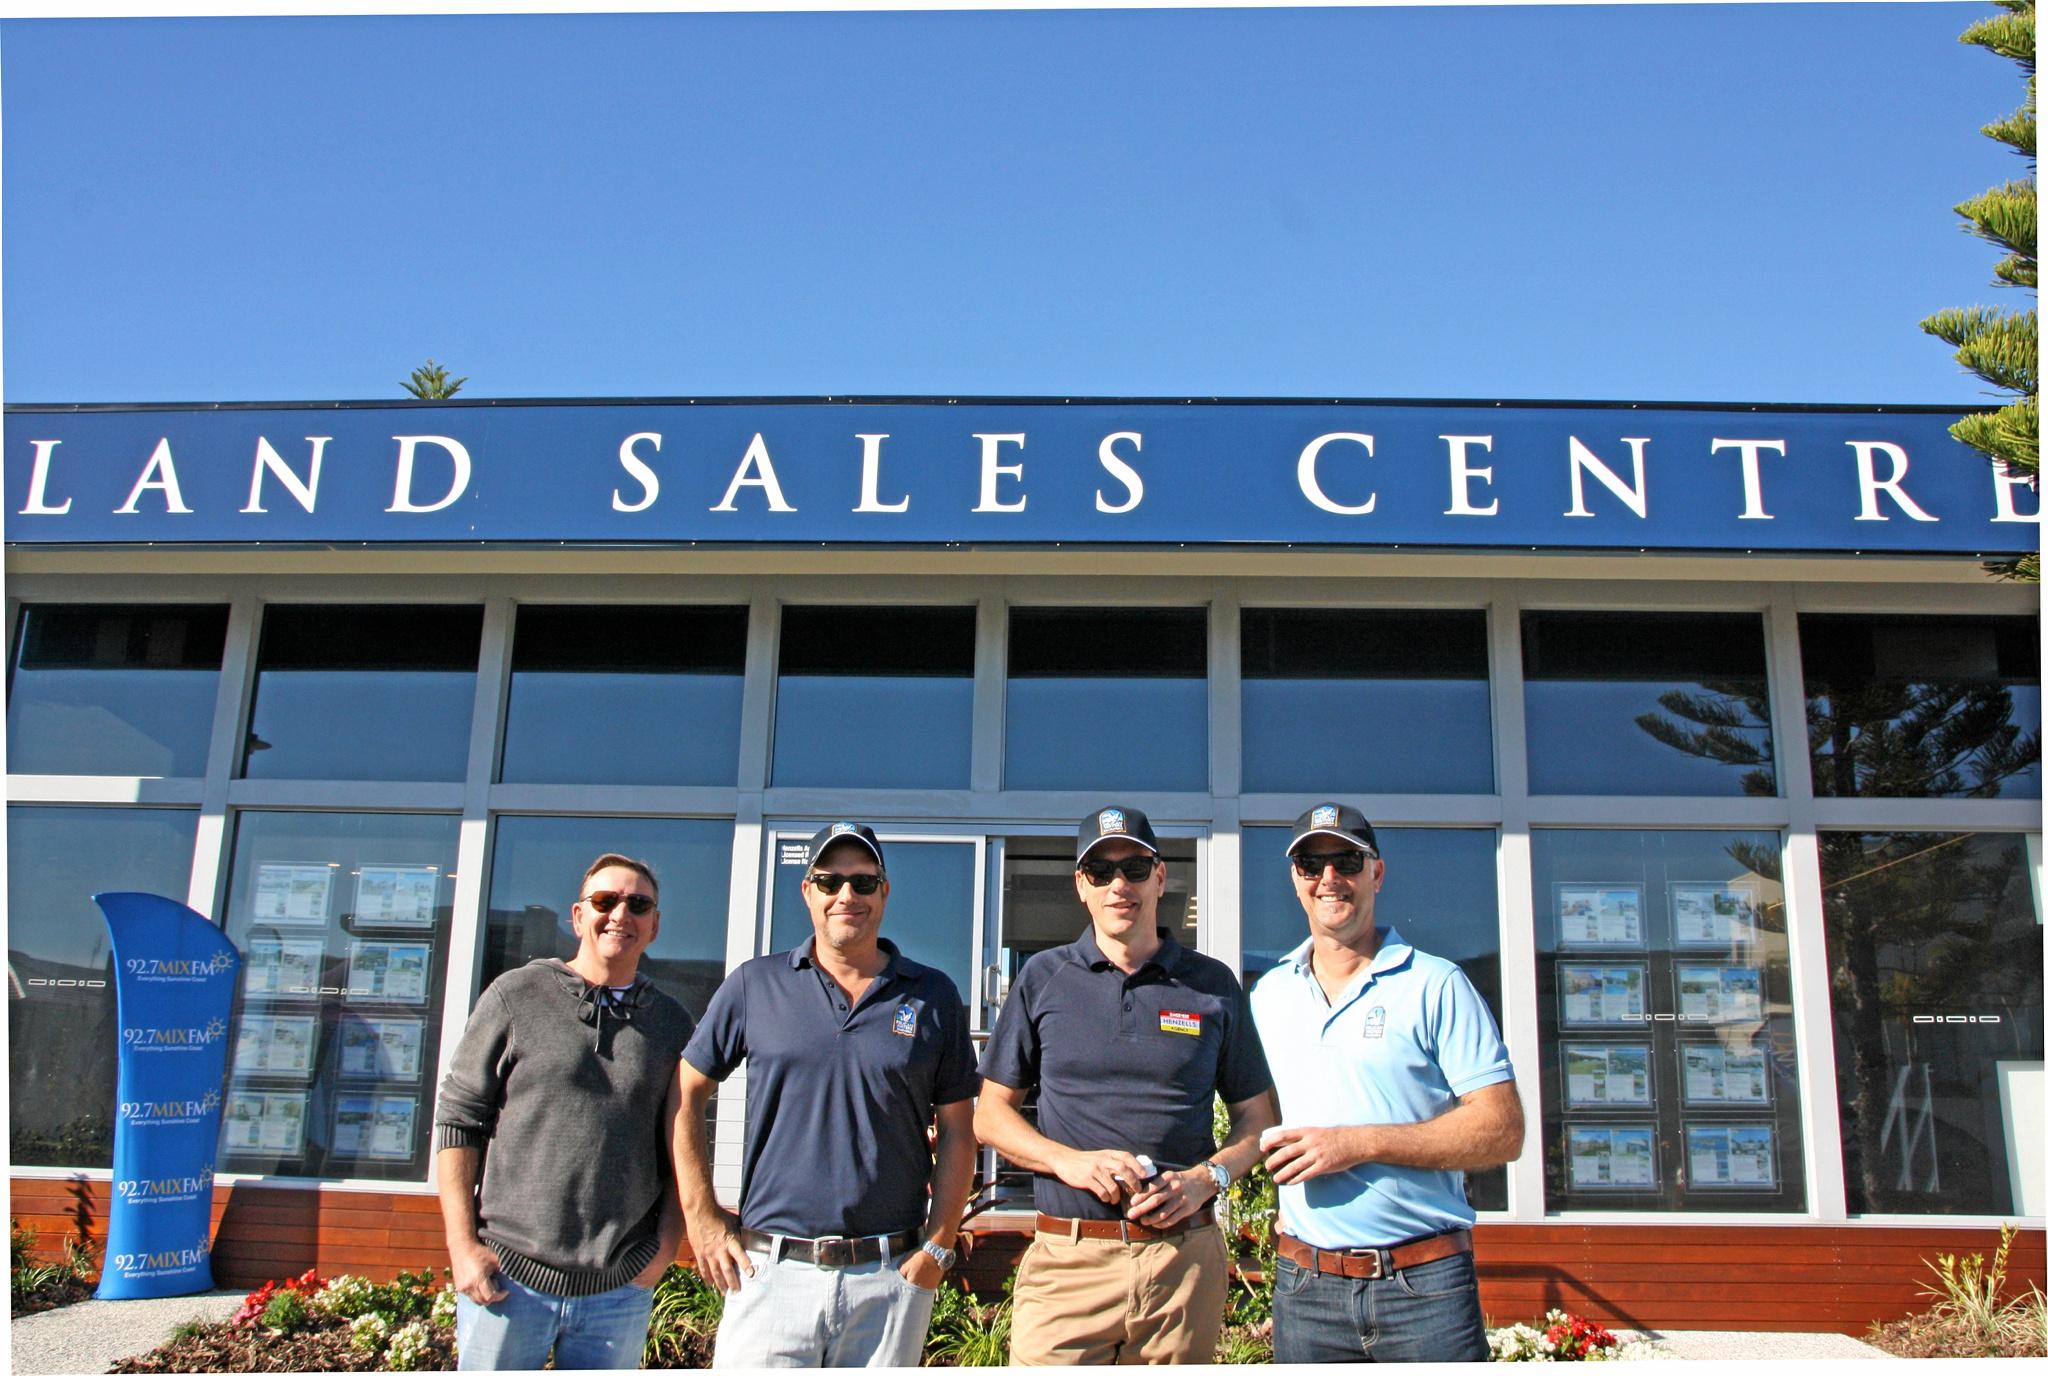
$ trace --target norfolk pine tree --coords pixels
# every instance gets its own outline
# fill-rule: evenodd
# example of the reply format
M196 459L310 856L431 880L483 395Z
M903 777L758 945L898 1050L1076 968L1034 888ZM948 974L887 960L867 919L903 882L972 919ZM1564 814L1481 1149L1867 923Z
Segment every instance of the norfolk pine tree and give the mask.
M1942 310L1921 323L1923 329L1954 346L1962 366L2016 399L1996 411L1967 416L1950 428L1953 435L2016 475L2027 475L2039 487L2038 310L2007 311L1986 306ZM1985 135L2008 145L2027 159L2028 175L1954 207L1970 231L2008 252L1993 270L1999 283L2037 292L2037 228L2034 0L1995 0L2006 12L1968 27L1960 38L2018 62L2026 74L2026 102L2020 110L1982 129ZM1987 569L2000 577L2039 582L2039 553L1988 563Z
M449 379L447 371L430 357L423 366L415 369L401 386L417 400L436 400L452 398L468 378Z

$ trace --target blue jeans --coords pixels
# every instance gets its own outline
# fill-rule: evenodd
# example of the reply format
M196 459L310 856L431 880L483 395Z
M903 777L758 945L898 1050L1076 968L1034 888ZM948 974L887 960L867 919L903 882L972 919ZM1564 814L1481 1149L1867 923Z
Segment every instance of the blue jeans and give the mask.
M629 1283L592 1296L565 1298L546 1294L521 1285L500 1271L496 1279L507 1293L492 1305L479 1305L462 1294L457 1297L457 1353L459 1370L540 1370L552 1348L556 1369L637 1369L641 1366L654 1290Z
M1308 1272L1285 1258L1279 1259L1274 1294L1274 1361L1281 1364L1390 1361L1488 1361L1489 1355L1472 1254L1466 1252L1404 1269L1377 1281Z

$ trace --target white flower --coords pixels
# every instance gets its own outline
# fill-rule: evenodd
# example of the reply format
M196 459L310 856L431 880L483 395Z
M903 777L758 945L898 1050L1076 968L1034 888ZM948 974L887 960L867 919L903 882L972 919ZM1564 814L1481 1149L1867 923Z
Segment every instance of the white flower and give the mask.
M374 1351L381 1347L390 1332L390 1325L382 1315L373 1312L360 1314L349 1323L350 1345L359 1350Z
M352 1319L366 1311L374 1288L363 1276L345 1274L332 1278L310 1301L316 1311L333 1317Z
M414 1320L391 1335L385 1361L390 1369L396 1371L410 1371L420 1369L431 1350L431 1341L427 1324Z
M429 1317L431 1323L439 1327L449 1327L455 1323L457 1311L457 1293L452 1286L445 1286L437 1292L433 1301Z

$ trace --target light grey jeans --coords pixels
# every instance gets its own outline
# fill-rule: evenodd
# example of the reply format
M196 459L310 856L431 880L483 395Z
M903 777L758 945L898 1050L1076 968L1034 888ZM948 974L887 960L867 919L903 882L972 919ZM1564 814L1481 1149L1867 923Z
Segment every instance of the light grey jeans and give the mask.
M901 1258L846 1267L824 1267L792 1260L771 1261L762 1251L748 1251L756 1274L741 1277L741 1290L727 1296L714 1351L714 1368L813 1367L916 1367L920 1362L936 1293L906 1281L897 1270Z

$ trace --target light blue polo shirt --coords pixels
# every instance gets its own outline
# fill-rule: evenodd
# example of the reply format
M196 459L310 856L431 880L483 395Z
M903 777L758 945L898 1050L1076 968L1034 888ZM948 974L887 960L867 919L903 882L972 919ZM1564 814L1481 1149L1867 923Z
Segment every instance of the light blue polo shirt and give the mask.
M1426 1122L1449 1110L1465 1093L1514 1078L1511 1064L1489 1009L1456 963L1412 949L1393 928L1385 928L1375 957L1333 1007L1309 967L1313 941L1304 942L1256 982L1250 996L1254 1019L1274 1074L1284 1126L1343 1126ZM1278 1189L1282 1230L1320 1249L1380 1247L1472 1224L1475 1216L1464 1195L1463 1173L1370 1163Z

